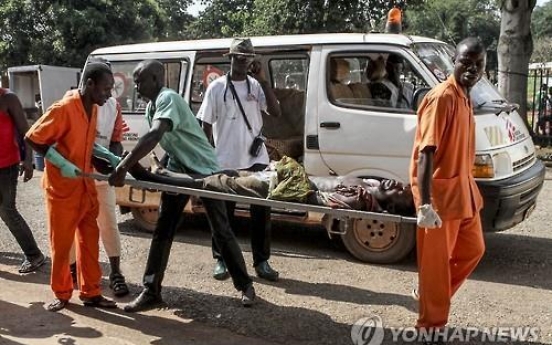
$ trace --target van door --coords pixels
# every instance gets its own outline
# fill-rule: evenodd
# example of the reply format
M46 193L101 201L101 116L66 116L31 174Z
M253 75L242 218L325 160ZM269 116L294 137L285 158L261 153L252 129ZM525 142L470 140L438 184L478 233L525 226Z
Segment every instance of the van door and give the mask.
M399 47L380 45L342 46L324 46L320 51L319 69L317 79L319 83L317 90L318 120L317 124L319 152L323 164L317 165L320 171L309 171L309 173L324 175L332 174L379 177L396 179L404 182L408 180L408 169L416 123L416 117L413 108L417 91L423 89L427 90L429 77L415 67L414 59L410 52Z

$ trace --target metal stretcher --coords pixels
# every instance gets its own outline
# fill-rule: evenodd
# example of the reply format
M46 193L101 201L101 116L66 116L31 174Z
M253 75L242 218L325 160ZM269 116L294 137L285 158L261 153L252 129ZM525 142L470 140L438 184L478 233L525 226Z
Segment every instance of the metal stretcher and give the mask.
M334 218L339 219L367 219L378 220L383 222L404 223L416 224L416 218L384 213L371 212L346 209L337 209L324 206L293 202L281 201L269 199L264 199L226 193L183 187L141 180L137 180L133 178L125 178L125 184L137 189L141 189L153 191L161 191L163 192L215 199L227 201L232 201L240 203L257 205L286 210L294 210L320 213L330 215ZM96 173L92 173L85 176L102 181L107 181L108 176ZM341 234L343 232L334 232Z

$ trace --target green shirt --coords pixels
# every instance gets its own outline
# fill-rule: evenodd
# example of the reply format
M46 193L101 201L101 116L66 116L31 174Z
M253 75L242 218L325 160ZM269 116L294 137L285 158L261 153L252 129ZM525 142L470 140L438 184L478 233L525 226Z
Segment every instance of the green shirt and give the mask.
M145 115L151 127L153 121L157 119L165 119L171 121L171 127L170 131L164 133L160 141L161 147L168 153L169 157L168 169L172 171L181 172L193 172L201 174L208 175L220 170L216 159L216 155L214 149L207 139L197 120L186 102L174 90L164 87L161 90L155 101L150 101L147 106Z

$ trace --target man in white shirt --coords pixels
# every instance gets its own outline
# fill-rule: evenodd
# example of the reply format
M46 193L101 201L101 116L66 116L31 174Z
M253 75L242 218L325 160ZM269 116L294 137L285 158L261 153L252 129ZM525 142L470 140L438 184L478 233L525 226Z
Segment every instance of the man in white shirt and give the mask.
M233 40L229 51L226 55L231 59L230 72L210 83L206 91L201 107L198 112L197 118L202 121L204 131L215 148L219 165L224 169L255 171L265 170L269 162L268 151L260 138L263 124L262 111L277 117L281 114L278 101L273 92L270 84L265 77L259 61L254 61L255 55L254 49L250 39L237 38ZM251 243L255 270L259 277L272 281L278 280L279 273L271 268L268 262L270 255L270 208L254 205L250 205L251 223L255 225L251 230ZM213 256L217 261L213 274L214 278L220 280L228 278L228 272L216 245L213 240ZM235 202L227 202L228 218L233 219ZM252 147L254 142L260 145Z

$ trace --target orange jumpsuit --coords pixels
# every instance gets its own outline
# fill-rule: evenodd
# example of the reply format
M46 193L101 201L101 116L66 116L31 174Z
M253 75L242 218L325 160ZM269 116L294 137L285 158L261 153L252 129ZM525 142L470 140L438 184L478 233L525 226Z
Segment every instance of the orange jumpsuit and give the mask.
M99 230L96 220L98 213L98 203L94 180L85 178L64 178L58 168L46 160L46 167L41 186L45 189L52 262L51 279L51 287L56 297L68 301L72 295L73 287L69 266L70 249L77 233L77 264L79 268L79 285L80 296L87 298L101 295L100 289L101 271L99 263ZM25 136L37 144L56 145L56 150L85 173L92 172L91 156L96 134L97 105L93 107L92 115L89 119L83 106L79 93L74 93L70 97L66 97L56 103L31 127Z
M419 273L419 318L417 322L417 328L443 328L447 323L452 296L475 268L484 253L484 243L479 212L482 207L483 202L472 173L475 157L475 123L470 101L452 75L447 80L436 87L425 97L418 111L418 121L410 170L410 179L415 202L417 207L421 206L421 196L417 180L418 159L421 151L427 147L435 147L431 192L433 206L443 221L442 228L431 229L417 228L417 250Z

